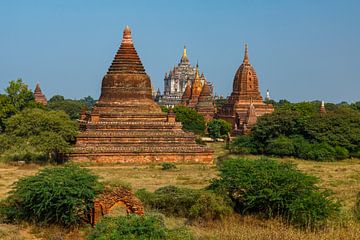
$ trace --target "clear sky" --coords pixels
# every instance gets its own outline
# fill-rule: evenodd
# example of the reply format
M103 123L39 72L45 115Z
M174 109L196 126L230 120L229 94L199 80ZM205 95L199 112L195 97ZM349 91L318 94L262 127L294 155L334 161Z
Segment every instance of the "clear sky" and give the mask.
M259 1L255 0L241 1L182 0L178 1L162 0L125 1L115 0L55 0L49 1L31 0L0 0L0 90L4 89L10 79L22 78L33 89L38 81L48 98L55 94L63 95L68 98L81 98L88 95L99 98L102 77L106 72L121 41L123 27L130 25L136 49L154 86L163 90L164 73L180 61L183 46L187 45L189 61L195 65L198 59L200 69L210 81L214 83L216 93L226 96L231 92L233 77L242 60L244 43L249 43L249 57L258 74L262 96L268 88L274 100L285 99L292 101L324 100L333 102L350 101L360 101L360 0L293 0Z

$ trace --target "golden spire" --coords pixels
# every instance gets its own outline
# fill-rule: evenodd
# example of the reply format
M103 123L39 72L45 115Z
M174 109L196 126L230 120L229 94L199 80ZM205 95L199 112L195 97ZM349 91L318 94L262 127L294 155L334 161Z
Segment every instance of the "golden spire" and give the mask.
M183 58L187 58L187 53L186 46L184 46L183 53L183 57L182 55Z
M196 65L196 70L195 79L199 78L199 72L198 61Z
M249 63L248 52L248 46L245 42L245 51L243 63L248 64Z

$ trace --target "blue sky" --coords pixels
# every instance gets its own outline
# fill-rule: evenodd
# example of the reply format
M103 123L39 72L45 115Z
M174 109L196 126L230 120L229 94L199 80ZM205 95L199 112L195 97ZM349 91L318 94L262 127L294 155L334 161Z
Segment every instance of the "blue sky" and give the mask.
M305 101L318 99L332 102L351 101L360 101L360 1L304 0L271 1L265 0L231 1L191 0L171 1L167 0L120 1L110 0L96 1L86 0L50 1L0 0L0 90L4 89L9 81L21 77L33 89L38 81L48 98L55 94L59 94L69 98L79 98L89 95L99 98L102 77L106 72L120 43L123 29L127 24L131 27L136 48L154 86L163 90L164 73L180 61L183 46L187 45L189 60L195 65L197 61L208 80L214 83L216 92L225 96L230 94L234 75L243 58L243 45L248 42L250 61L255 68L259 77L262 94L269 88L273 99L287 99L291 101Z

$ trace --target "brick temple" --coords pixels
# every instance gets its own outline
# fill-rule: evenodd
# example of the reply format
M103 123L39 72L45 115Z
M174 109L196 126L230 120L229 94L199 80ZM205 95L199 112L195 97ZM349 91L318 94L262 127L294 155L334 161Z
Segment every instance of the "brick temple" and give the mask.
M77 161L146 163L151 162L190 162L211 163L213 159L213 150L196 144L193 133L183 131L181 123L175 121L175 117L172 111L167 114L163 113L152 97L150 78L146 73L133 44L130 27L125 27L123 34L123 39L112 63L103 79L100 99L96 103L90 113L82 112L80 119L80 127L82 131L77 137L75 147L70 155L71 159Z
M243 62L237 70L233 82L233 90L226 104L224 104L218 113L218 117L231 123L233 128L233 134L241 134L248 133L253 125L256 123L257 117L274 111L273 105L264 103L259 90L259 82L255 70L249 61L247 44L245 46L245 52Z
M47 100L45 96L42 92L39 84L37 84L34 91L34 99L36 103L41 103L39 104L47 105Z

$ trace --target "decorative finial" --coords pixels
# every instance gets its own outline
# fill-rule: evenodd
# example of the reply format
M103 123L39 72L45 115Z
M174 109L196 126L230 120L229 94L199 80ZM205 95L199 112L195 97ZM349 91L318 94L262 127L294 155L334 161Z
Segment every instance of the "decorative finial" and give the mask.
M266 94L266 100L271 100L270 95L269 89L267 89Z
M126 26L123 32L123 35L122 44L130 44L134 43L132 41L131 30L129 26Z
M248 44L245 43L245 51L243 63L244 63L248 64L249 63L248 52Z
M187 52L186 47L184 44L183 54L183 58L187 58Z
M326 113L325 102L323 101L321 101L320 113L323 114L325 114Z

